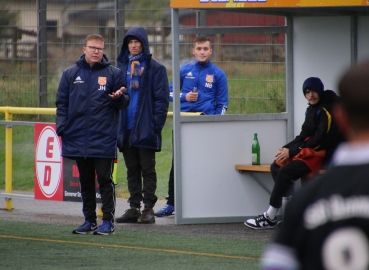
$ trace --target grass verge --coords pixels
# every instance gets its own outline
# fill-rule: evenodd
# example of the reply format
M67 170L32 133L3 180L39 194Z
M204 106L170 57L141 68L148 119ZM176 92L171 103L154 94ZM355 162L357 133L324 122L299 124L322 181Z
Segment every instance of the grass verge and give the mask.
M74 227L69 225L43 224L5 221L0 220L1 231L0 236L1 247L0 252L1 269L143 269L203 269L246 269L250 270L259 269L259 258L266 243L231 239L222 239L209 237L181 235L153 232L147 232L128 230L123 227L117 228L115 235L107 236L83 235L73 235L71 232Z

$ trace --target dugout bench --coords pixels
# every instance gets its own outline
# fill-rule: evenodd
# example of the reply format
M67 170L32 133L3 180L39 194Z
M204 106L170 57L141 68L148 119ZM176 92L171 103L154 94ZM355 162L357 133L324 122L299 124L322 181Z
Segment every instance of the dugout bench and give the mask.
M245 172L249 173L252 178L270 194L272 193L258 177L255 173L270 173L270 164L262 164L258 165L246 164L235 164L235 169L239 171L241 173ZM302 177L301 182L302 186L304 184L312 178ZM322 167L318 172L318 174L324 174L326 170Z

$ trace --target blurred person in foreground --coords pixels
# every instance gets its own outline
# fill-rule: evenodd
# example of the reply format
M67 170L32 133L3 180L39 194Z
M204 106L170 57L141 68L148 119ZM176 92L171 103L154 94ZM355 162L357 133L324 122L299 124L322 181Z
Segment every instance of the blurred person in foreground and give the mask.
M287 205L283 223L274 240L265 251L262 261L262 269L266 270L319 269L335 270L340 269L369 269L369 118L369 60L352 67L342 75L338 85L338 90L342 100L334 109L334 118L348 141L339 146L333 157L332 166L320 177L296 194Z
M322 166L325 167L330 163L333 153L337 147L344 139L336 124L332 119L332 109L334 105L340 99L333 90L324 90L324 86L321 80L316 77L309 77L304 82L302 88L303 93L309 105L306 110L305 115L305 120L301 128L300 134L293 140L278 150L275 156L275 160L270 167L272 176L275 183L269 201L269 206L264 213L254 218L246 220L243 224L253 229L273 229L277 224L276 214L281 207L283 197L290 197L293 192L294 182L301 178L312 178L319 170Z
M121 217L116 218L116 223L155 223L155 218L153 209L157 201L157 197L155 194L157 186L156 161L156 152L161 151L162 143L162 137L161 133L166 121L169 104L169 85L165 66L153 58L150 52L147 31L141 27L132 27L127 32L124 38L120 53L117 60L119 68L123 71L131 101L127 109L120 111L118 131L118 146L123 155L127 171L128 188L130 195L128 202L130 207ZM142 201L144 206L141 212L141 205Z
M226 75L223 71L209 60L212 54L212 45L209 38L204 36L197 36L193 41L192 53L195 57L194 61L185 64L180 67L180 107L181 112L201 112L207 115L225 115L228 105L228 87ZM172 164L169 176L168 185L168 193L166 205L155 213L155 216L160 217L173 215L174 209L174 170L173 151L172 154ZM171 83L170 88L170 101L173 102L173 86Z
M105 43L103 37L97 34L91 34L86 37L82 55L75 64L64 71L62 75L57 93L56 104L56 132L62 139L62 156L76 160L79 173L80 186L83 204L82 208L85 219L84 223L72 232L76 234L93 234L108 235L114 233L115 193L115 187L112 176L113 172L114 160L116 158L117 140L116 136L117 130L119 110L126 108L130 101L129 95L126 93L122 73L119 69L112 66L104 52ZM95 171L98 180L101 197L103 217L103 223L97 228L95 180Z

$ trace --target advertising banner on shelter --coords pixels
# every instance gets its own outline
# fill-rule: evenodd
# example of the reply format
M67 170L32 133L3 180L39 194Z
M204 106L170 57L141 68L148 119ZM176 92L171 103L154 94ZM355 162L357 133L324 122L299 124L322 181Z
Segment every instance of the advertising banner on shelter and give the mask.
M349 0L345 1L339 0L170 0L170 4L171 8L237 8L270 8L293 7L297 8L300 7L318 7L341 6L364 6L369 5L368 0Z
M34 135L35 159L34 172L34 195L35 199L44 200L69 201L73 201L82 202L81 198L79 177L79 173L75 160L61 157L62 145L61 138L57 136L55 124L35 124ZM95 176L96 198L96 202L101 203L99 188L96 177Z

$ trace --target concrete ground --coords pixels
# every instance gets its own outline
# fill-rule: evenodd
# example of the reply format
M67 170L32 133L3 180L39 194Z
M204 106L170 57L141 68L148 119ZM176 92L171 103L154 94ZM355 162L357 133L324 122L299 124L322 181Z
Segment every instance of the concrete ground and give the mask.
M33 193L13 191L13 194L17 194L20 196L12 198L12 210L5 210L5 202L4 191L0 190L0 220L44 223L70 225L78 226L84 221L82 211L82 204L79 202L71 202L49 201L37 200L33 199ZM242 223L180 225L174 225L174 215L167 217L156 217L155 224L115 224L115 230L130 230L152 232L163 232L172 234L197 235L221 238L241 239L258 241L263 242L269 242L273 237L275 230L253 230L248 228ZM122 215L129 206L126 199L121 198L117 198L116 209L116 216ZM155 206L154 211L161 209L165 204L166 200L159 200Z

